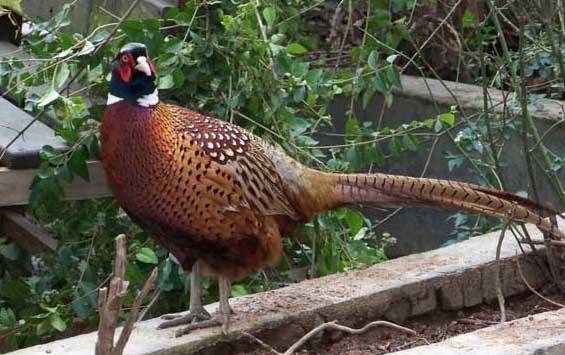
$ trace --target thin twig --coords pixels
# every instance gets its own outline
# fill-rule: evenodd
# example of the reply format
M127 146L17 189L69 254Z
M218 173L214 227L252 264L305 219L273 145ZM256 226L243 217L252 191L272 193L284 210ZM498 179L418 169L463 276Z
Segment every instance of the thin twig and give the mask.
M95 355L121 355L132 333L144 300L150 291L155 288L155 285L158 274L158 268L154 269L146 281L142 289L136 297L130 310L129 316L115 345L114 344L115 334L124 298L126 296L129 283L126 279L127 253L126 236L122 234L115 238L116 252L113 275L110 284L109 288L104 287L99 290L98 304L100 317L98 332L98 336L95 348ZM148 310L155 301L159 293L156 289L149 304L143 312L143 315Z
M137 316L141 308L142 303L145 298L150 290L154 289L155 284L158 274L158 269L159 268L155 267L149 277L146 281L141 291L137 296L134 301L132 308L131 308L129 317L124 326L117 343L112 351L112 355L120 355L122 354L134 328L134 325L137 320ZM157 290L153 293L155 294L158 292Z
M296 342L283 353L278 352L270 346L254 336L246 332L242 332L242 334L251 339L272 353L279 355L292 355L310 339L317 334L327 329L339 330L351 334L356 335L365 333L369 329L379 326L389 327L412 335L417 335L417 332L411 329L386 321L382 321L382 320L370 322L360 329L356 329L335 323L338 321L333 321L324 323L313 329Z
M495 283L497 299L499 304L500 312L500 322L502 323L506 322L506 315L505 302L504 295L502 290L500 272L500 258L501 248L505 234L506 230L511 223L511 219L509 219L504 225L501 231L497 245L496 254L496 259L495 270L496 278Z
M529 290L537 296L549 303L559 307L560 308L565 308L565 305L562 304L552 300L546 297L533 288L527 280L524 275L521 266L519 258L516 258L517 269L520 277Z

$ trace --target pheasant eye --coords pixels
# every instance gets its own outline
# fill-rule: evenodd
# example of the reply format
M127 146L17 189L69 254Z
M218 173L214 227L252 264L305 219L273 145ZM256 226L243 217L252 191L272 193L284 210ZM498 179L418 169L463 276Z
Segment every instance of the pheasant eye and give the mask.
M121 59L123 61L121 62L127 63L129 61L129 57L127 55L123 55Z

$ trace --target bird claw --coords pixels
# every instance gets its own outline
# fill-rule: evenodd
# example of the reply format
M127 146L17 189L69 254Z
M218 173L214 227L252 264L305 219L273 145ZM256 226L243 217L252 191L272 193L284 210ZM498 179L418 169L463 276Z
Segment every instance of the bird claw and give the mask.
M227 335L227 326L223 322L222 315L215 315L213 318L199 322L189 324L181 329L175 332L175 337L179 337L188 334L193 330L197 329L201 329L211 327L222 325L222 332Z
M190 311L187 315L177 315L171 314L162 316L161 319L170 319L162 323L156 328L163 329L182 325L186 326L176 332L174 336L179 337L188 334L193 330L217 326L222 326L222 333L227 336L229 329L229 314L216 313L212 318L208 312L203 309L197 312Z
M168 314L161 316L161 319L167 320L158 325L157 329L163 329L181 325L193 323L194 324L198 324L198 322L202 322L210 320L212 317L203 307L195 310L191 309L188 314L183 315L173 314Z

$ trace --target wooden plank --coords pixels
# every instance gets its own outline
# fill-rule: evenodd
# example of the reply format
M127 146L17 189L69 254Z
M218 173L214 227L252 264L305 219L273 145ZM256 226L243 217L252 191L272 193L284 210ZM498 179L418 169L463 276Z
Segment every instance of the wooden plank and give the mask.
M62 139L54 135L54 131L42 122L35 122L15 143L10 146L0 163L12 169L25 169L38 167L39 161L39 152L43 146L48 145L52 146L58 150L63 150L67 149ZM19 108L0 96L0 151L9 144L23 128L33 120L32 116ZM22 59L29 58L29 55L10 43L0 41L0 57L5 56L13 57L16 59ZM38 89L38 93L40 96L44 90Z
M32 169L15 170L4 167L0 167L0 207L28 204L30 193L30 186L38 170ZM64 186L65 190L65 199L70 200L77 200L103 197L107 197L112 195L107 183L105 175L100 161L88 161L88 167L91 181L87 182L79 177L75 177L74 181L70 184Z
M44 228L39 225L34 223L23 215L10 209L0 209L0 234L12 240L22 248L32 254L37 254L46 251L55 251L57 246L57 242Z
M4 165L12 169L24 169L37 167L39 164L39 153L42 148L47 145L53 146L56 150L65 150L66 146L60 138L54 135L54 131L43 123L38 121L29 127L8 149L0 162ZM5 148L27 124L34 118L5 99L0 98L0 151Z

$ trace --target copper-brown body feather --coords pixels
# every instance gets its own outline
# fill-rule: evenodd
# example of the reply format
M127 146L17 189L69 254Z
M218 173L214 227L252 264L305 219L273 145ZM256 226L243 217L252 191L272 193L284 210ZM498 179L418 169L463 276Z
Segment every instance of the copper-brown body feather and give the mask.
M201 260L205 271L236 279L277 262L282 252L282 237L298 223L310 220L316 213L347 204L368 203L386 206L423 205L455 209L501 217L511 213L516 219L534 223L557 236L564 236L549 223L531 210L537 204L504 192L464 183L380 174L327 174L305 167L272 146L238 127L176 106L160 103L152 107L140 107L123 101L109 106L104 118L101 133L103 163L111 186L119 203L134 220L150 230L161 244L173 253L186 270L197 260Z

